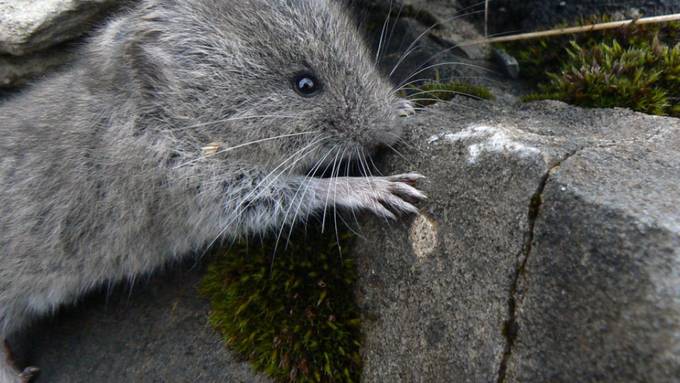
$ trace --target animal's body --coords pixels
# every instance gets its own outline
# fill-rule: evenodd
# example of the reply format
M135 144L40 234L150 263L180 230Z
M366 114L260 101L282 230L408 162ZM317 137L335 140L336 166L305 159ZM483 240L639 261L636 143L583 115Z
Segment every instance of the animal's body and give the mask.
M18 330L32 317L42 315L96 287L147 273L166 263L200 250L223 238L273 231L326 209L327 205L356 209L369 209L381 215L417 210L403 198L418 199L424 196L410 185L420 176L413 174L390 177L343 177L319 178L308 175L310 170L336 166L340 160L354 159L382 144L392 145L400 133L396 119L410 107L395 96L392 86L378 73L354 26L332 0L142 0L139 5L109 22L84 45L77 63L0 104L0 340ZM0 383L25 381L29 374L21 375L0 357Z

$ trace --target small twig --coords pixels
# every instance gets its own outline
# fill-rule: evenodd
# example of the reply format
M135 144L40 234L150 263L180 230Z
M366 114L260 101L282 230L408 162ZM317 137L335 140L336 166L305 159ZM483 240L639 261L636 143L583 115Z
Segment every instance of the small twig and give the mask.
M488 39L488 27L489 7L489 0L485 0L484 20L484 35L485 39Z
M574 27L560 28L549 30L525 33L513 35L482 39L475 41L469 44L484 43L494 43L533 39L537 38L560 35L587 32L611 29L623 27L630 25L638 25L660 23L680 20L680 13L678 14L673 14L660 16L626 20L587 25Z

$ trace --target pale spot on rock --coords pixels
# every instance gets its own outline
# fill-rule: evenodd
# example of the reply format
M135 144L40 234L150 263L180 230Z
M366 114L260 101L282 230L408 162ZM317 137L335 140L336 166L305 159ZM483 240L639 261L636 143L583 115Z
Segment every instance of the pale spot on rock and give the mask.
M437 246L437 225L434 220L421 213L414 220L409 230L409 238L414 253L418 259L422 261L430 255L434 251Z

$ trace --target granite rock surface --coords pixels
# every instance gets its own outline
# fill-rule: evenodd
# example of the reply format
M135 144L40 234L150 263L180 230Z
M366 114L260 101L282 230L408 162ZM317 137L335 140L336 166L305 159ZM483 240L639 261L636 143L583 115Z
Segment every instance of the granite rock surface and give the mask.
M415 169L429 177L423 189L431 198L417 218L391 227L376 219L363 226L364 237L355 247L361 271L357 294L365 316L364 382L402 381L419 382L444 381L454 376L461 382L590 382L675 381L680 374L680 175L680 122L676 119L647 116L623 110L585 110L555 102L543 102L518 106L506 106L458 100L417 116L401 156L392 156L386 161L386 173Z

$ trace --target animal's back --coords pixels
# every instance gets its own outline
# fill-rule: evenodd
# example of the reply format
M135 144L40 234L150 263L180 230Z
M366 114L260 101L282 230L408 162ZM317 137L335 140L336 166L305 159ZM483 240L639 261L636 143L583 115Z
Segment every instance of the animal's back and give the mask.
M149 225L147 210L154 206L153 200L163 201L163 194L152 195L158 174L143 169L145 164L144 151L118 138L130 117L117 118L116 113L101 95L93 93L84 85L78 65L47 80L0 104L0 308L13 307L27 315L53 309L62 303L72 301L79 295L104 281L120 279L133 269L144 269L147 260L141 257L155 237L147 230L157 226ZM0 330L8 332L21 323L16 314L0 309ZM12 304L3 301L11 298Z
M77 94L67 92L79 83L70 81L73 73L65 73L54 77L0 104L0 308L13 307L3 300L24 296L23 307L15 307L13 311L31 311L30 306L34 304L36 311L44 311L45 302L32 302L28 297L50 285L52 271L56 272L64 262L65 249L60 249L65 230L65 218L77 203L83 189L87 189L87 178L80 175L88 171L81 148L92 144L92 135L88 135L80 120L83 116ZM0 326L8 332L20 322L16 321L9 323L7 318L14 316L5 309L0 312ZM64 299L57 290L48 292L46 300L53 295L55 302Z

